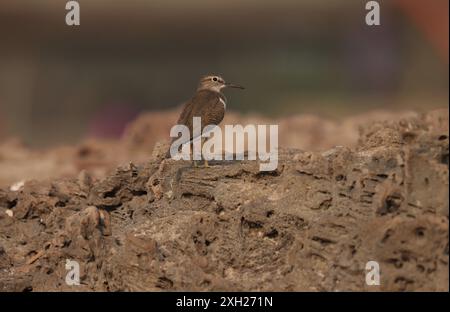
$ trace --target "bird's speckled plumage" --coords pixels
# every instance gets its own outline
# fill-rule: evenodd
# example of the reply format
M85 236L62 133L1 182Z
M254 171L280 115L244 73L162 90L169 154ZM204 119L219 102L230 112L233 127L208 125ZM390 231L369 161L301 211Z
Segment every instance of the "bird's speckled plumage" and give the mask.
M190 139L193 140L193 117L201 117L202 129L208 125L218 125L223 120L225 113L225 107L221 101L221 100L226 103L226 97L220 92L213 91L204 89L197 91L193 98L184 105L182 112L176 124L185 125L189 128L191 135Z
M224 118L226 106L226 98L221 90L226 87L240 88L243 89L243 87L227 83L220 76L214 75L209 75L201 78L196 92L190 100L184 104L181 114L176 124L188 126L190 133L190 141L194 140L193 117L201 117L201 124L202 128L200 134L207 125L218 125ZM170 157L170 149L167 153L166 157ZM173 138L172 142L177 139Z

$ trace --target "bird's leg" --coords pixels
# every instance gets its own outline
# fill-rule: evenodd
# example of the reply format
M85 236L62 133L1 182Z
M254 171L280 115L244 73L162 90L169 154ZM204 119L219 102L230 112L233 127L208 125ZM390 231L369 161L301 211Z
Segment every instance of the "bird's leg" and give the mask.
M202 138L201 141L202 153L202 157L204 157L203 152L203 145L206 141L207 140L206 138ZM204 167L208 168L209 167L210 167L208 163L208 161L205 157L204 159Z
M195 167L198 167L196 160L194 160L194 155L193 146L193 142L190 142L192 143L188 143L191 145L190 154L192 158L193 166L193 167L197 168Z

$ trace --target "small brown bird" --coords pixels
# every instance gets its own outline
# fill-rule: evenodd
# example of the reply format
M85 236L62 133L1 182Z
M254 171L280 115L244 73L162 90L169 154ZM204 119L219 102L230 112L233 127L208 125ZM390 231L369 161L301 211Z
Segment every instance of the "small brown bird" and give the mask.
M185 103L181 114L176 124L188 126L190 133L190 144L193 140L193 117L200 117L202 126L203 128L209 125L219 125L222 120L223 120L226 108L226 99L221 90L228 87L232 88L245 89L241 86L225 82L223 78L217 75L208 75L201 78L195 94L189 101ZM165 157L170 157L170 147ZM205 166L208 167L208 163L205 159ZM175 140L178 138L173 138L172 142ZM193 165L196 165L195 160Z

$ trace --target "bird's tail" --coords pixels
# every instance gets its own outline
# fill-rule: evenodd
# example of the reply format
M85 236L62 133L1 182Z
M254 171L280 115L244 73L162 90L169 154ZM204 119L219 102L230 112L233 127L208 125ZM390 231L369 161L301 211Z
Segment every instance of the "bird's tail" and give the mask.
M164 159L167 159L171 157L170 150L170 145L165 155Z
M171 158L170 149L172 145L173 142L178 139L176 136L174 139L173 137L170 143L167 151L165 155L165 159L170 158ZM190 139L189 139L185 141L181 142L179 146L181 146L185 144L192 144L193 140L191 137Z
M171 157L170 151L172 144L176 138L172 138L169 145L166 153L164 159L167 159Z

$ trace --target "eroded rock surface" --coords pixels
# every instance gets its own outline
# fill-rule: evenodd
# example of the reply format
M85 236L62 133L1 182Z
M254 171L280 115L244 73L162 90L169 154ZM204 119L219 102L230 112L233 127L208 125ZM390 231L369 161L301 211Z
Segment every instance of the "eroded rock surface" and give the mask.
M88 172L82 172L78 178L43 182L27 182L18 190L0 189L0 290L17 291L69 290L73 291L186 290L249 290L314 291L361 290L372 291L429 290L448 291L448 181L448 110L393 121L373 123L361 128L359 143L356 147L336 147L325 152L313 152L281 148L278 170L271 172L260 172L257 161L213 162L210 168L195 168L188 162L161 159L167 146L158 145L146 165L130 165L118 168L116 172L99 181L91 178ZM81 286L66 286L66 259L79 261L81 273ZM381 271L381 286L367 286L365 280L365 266L368 261L378 261Z

